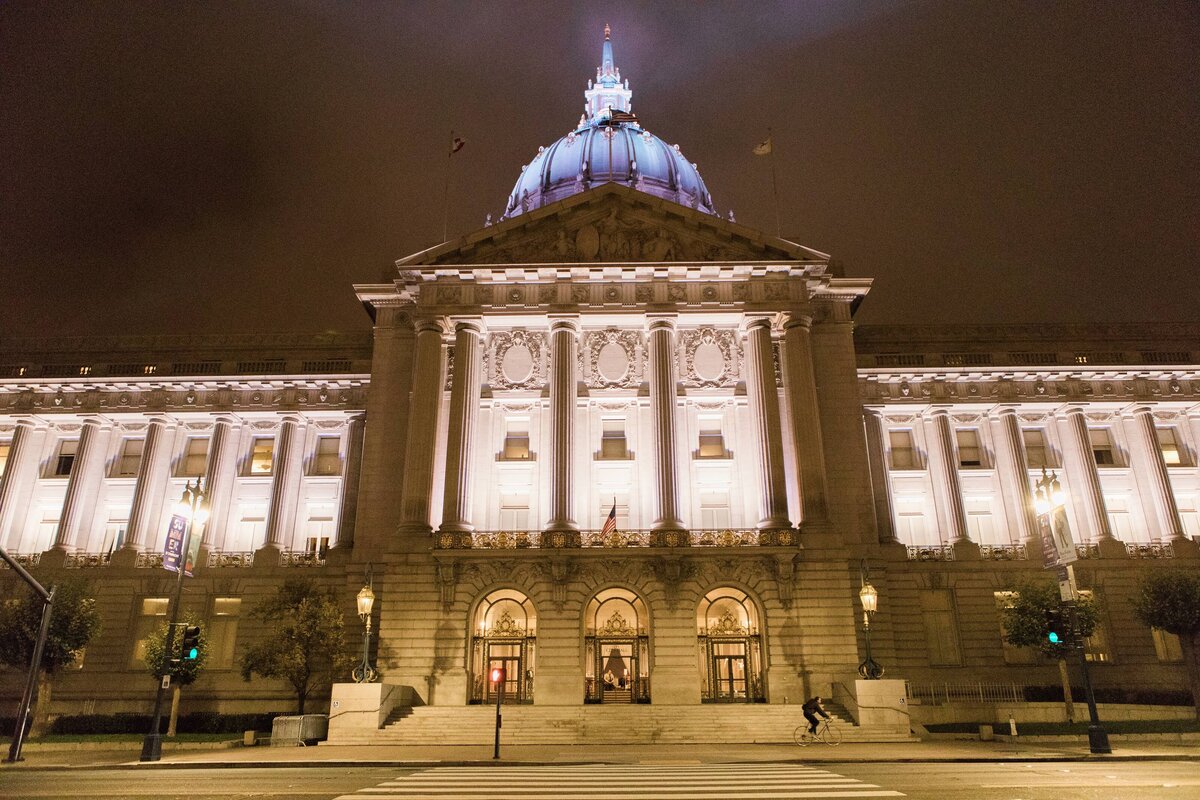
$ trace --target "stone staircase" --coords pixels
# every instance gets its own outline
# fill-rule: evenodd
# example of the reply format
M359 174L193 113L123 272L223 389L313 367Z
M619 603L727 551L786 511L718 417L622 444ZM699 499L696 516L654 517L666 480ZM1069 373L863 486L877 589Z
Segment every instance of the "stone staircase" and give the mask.
M722 704L678 706L624 704L571 706L504 705L501 737L505 744L575 744L584 745L792 743L794 729L805 721L798 705L770 705ZM327 744L348 745L470 745L491 744L494 734L495 706L420 706L396 711L381 730L333 736ZM842 710L826 706L843 733L843 742L885 742L916 741L910 734L886 730L872 730L853 725Z

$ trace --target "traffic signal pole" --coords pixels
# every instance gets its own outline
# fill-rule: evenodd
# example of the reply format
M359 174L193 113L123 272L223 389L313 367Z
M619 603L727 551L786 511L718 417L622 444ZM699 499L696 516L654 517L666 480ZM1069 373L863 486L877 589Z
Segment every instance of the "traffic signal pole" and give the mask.
M1092 686L1083 638L1079 627L1076 600L1076 592L1073 565L1067 564L1066 568L1071 597L1064 602L1067 609L1071 635L1071 644L1078 656L1089 714L1088 738L1090 752L1094 754L1108 754L1112 752L1107 733L1100 720Z
M499 668L492 671L496 679L496 709L493 759L500 759L500 731L502 723L501 710L501 706L503 698L505 682L505 668Z

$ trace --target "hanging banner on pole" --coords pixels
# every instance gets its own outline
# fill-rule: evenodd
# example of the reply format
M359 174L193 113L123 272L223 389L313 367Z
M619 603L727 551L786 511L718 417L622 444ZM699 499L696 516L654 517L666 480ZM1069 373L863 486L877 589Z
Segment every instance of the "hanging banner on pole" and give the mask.
M187 519L180 515L173 515L170 521L163 552L163 568L172 572L177 572L184 561L183 554L184 540L187 529ZM198 537L192 537L188 551L184 574L189 578L197 556L200 542Z
M1045 569L1055 569L1066 566L1076 561L1078 557L1064 506L1057 506L1049 511L1038 515L1037 519Z

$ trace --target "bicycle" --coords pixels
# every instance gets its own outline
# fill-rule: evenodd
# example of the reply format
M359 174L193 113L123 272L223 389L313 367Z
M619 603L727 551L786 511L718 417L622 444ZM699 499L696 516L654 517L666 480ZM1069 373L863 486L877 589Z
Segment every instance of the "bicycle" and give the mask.
M794 732L793 737L796 744L802 747L814 742L819 741L831 746L836 746L842 742L842 734L839 727L833 724L830 719L823 719L819 722L816 735L810 734L807 722L797 727Z

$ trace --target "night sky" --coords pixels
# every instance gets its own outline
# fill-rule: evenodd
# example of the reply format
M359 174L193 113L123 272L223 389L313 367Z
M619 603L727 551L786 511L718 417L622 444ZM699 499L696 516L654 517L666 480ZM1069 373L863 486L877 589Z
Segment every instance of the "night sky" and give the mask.
M734 209L739 222L773 232L769 161L750 152L774 128L784 234L839 259L848 275L877 278L858 318L866 322L1182 321L1200 319L1200 2L984 2L588 3L160 2L26 3L5 1L0 14L0 337L90 334L363 330L369 323L350 286L384 280L396 259L440 241L448 131L468 139L451 172L450 237L481 227L486 213L499 214L522 165L574 125L600 57L603 25L611 23L617 64L634 91L633 107L647 128L697 162L719 210Z

